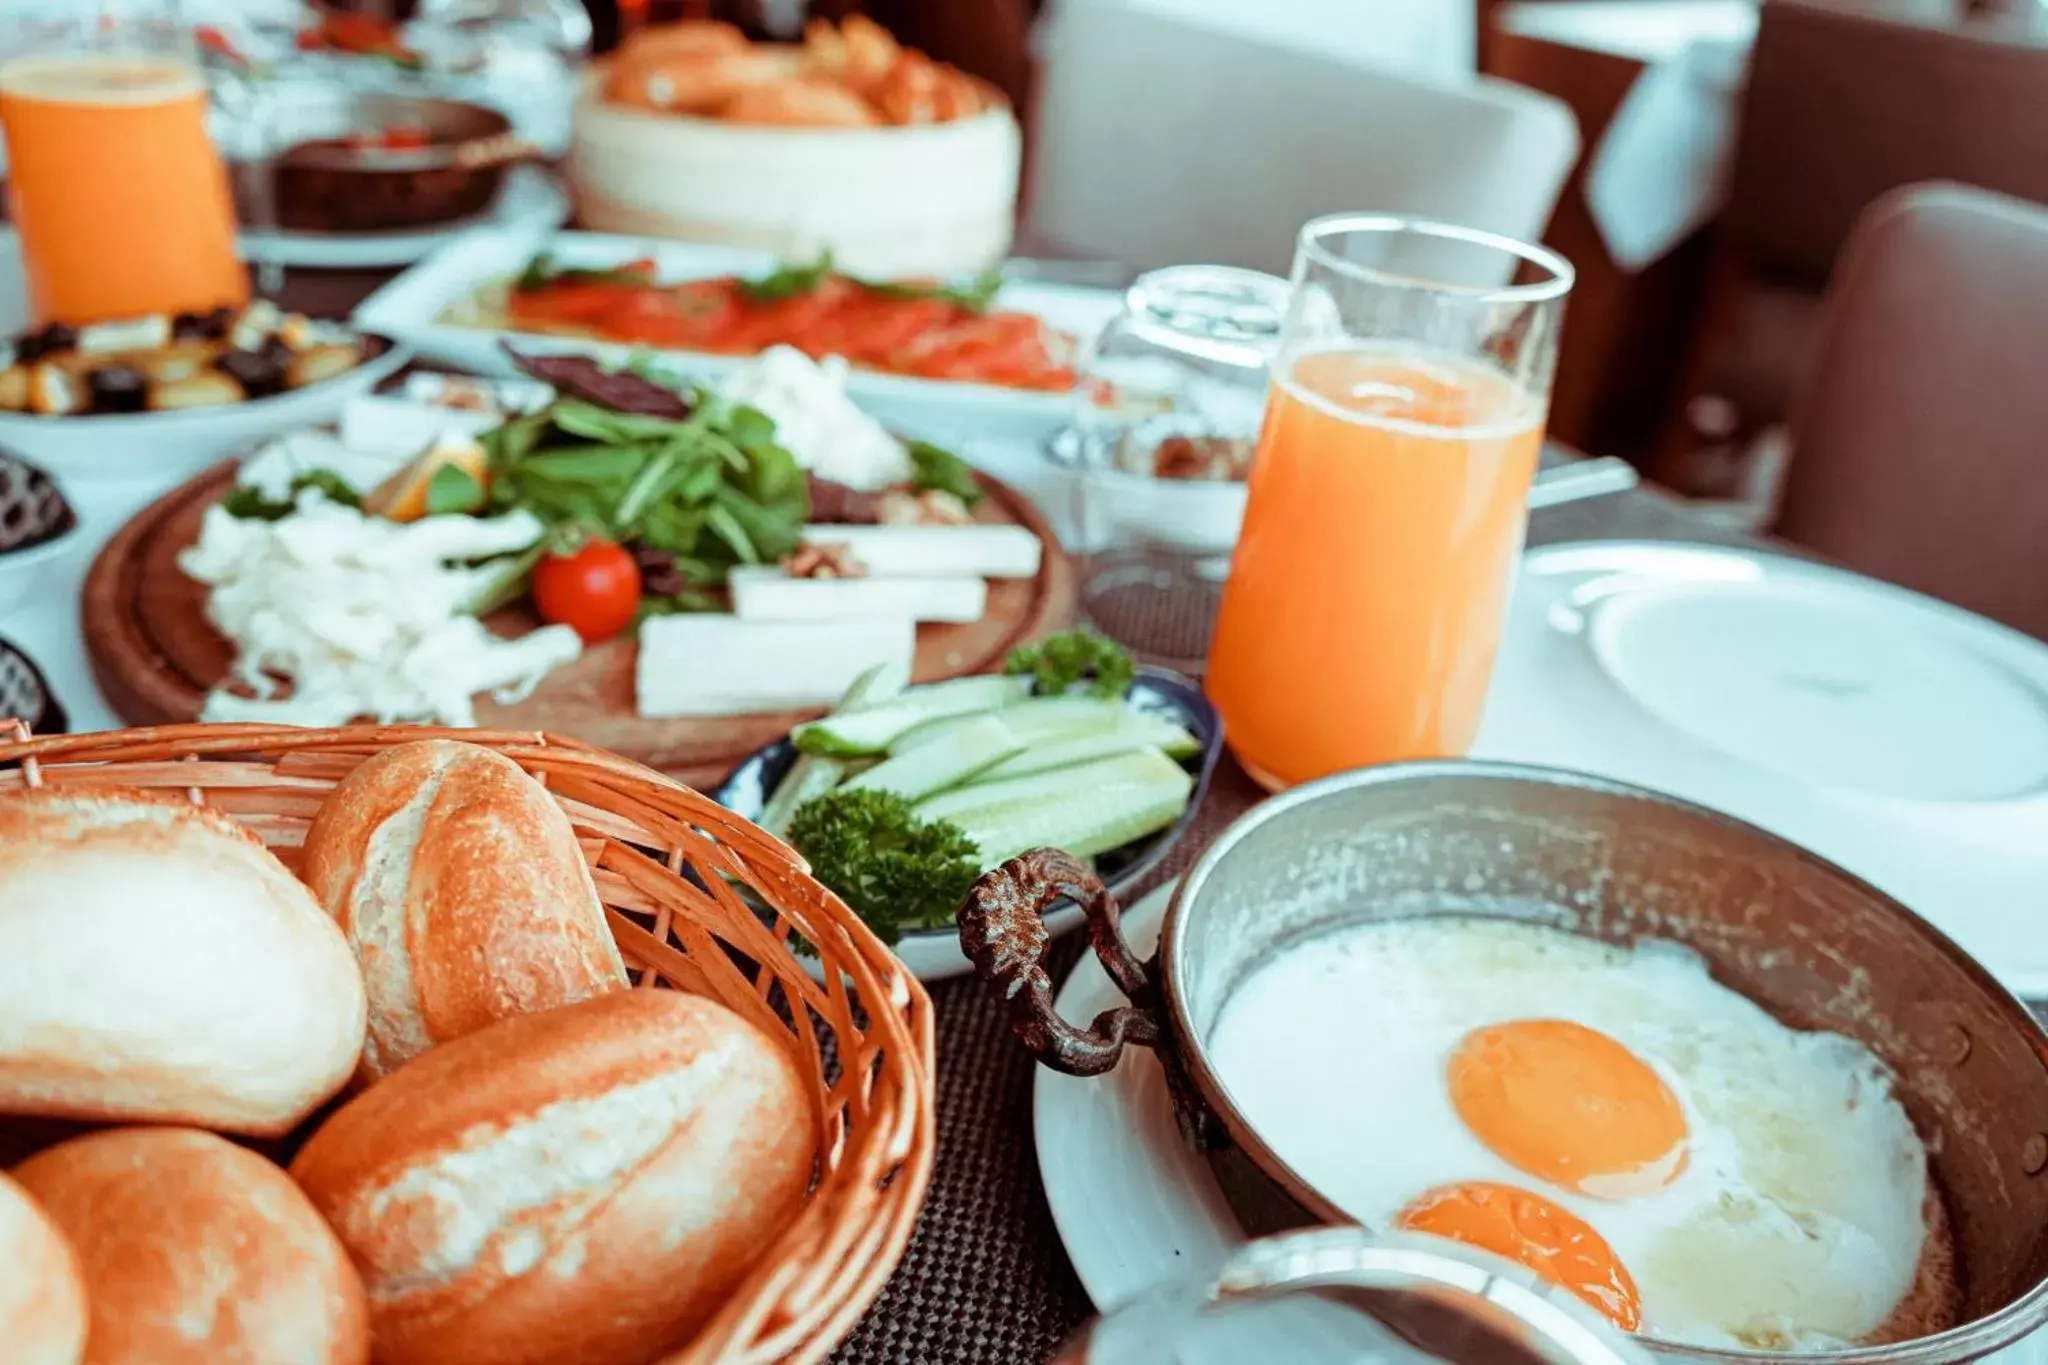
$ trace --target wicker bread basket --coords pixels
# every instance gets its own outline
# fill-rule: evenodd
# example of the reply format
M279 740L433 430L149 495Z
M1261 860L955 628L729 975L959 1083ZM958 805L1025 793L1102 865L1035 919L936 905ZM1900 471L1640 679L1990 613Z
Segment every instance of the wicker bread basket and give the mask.
M716 999L784 1039L811 1085L821 1123L819 1172L804 1210L695 1341L665 1363L818 1361L840 1341L877 1295L902 1254L927 1191L934 1151L932 1015L925 991L841 901L811 878L799 857L768 834L685 786L607 752L541 733L368 726L326 730L257 725L185 725L31 739L18 722L0 721L0 793L37 786L166 788L236 817L295 868L307 825L332 786L364 759L392 745L425 738L453 739L497 750L542 782L570 816L636 985L679 988ZM822 982L790 948L793 933L818 946ZM737 883L776 912L770 924L741 897Z

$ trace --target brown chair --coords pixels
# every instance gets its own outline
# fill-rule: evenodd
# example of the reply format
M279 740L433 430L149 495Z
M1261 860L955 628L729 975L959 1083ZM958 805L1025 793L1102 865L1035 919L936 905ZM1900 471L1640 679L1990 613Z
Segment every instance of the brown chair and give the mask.
M1931 184L1899 190L1881 199L1862 216L1841 256L1821 318L1819 344L1792 411L1793 447L1775 531L1859 571L1944 599L2048 640L2048 209L1961 185Z

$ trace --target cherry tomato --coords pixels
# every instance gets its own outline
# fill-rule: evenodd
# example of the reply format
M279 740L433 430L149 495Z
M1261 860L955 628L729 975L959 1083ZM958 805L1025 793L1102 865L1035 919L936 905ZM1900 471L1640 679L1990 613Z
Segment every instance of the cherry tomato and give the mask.
M623 547L608 541L592 539L571 556L543 555L532 575L532 594L539 613L546 622L570 625L587 643L595 644L611 638L631 626L641 599L641 580L637 563Z

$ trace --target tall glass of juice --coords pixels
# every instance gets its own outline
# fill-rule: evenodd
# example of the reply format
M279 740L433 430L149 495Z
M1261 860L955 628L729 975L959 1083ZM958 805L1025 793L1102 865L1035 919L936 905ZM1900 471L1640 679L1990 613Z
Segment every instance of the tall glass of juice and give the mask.
M1462 755L1477 730L1526 524L1526 497L1537 465L1571 266L1553 252L1484 232L1398 217L1350 213L1311 220L1301 231L1292 274L1292 291L1248 491L1248 501L1209 656L1206 688L1222 715L1231 747L1247 771L1270 790L1375 762Z
M0 125L4 123L11 213L20 231L31 306L37 320L76 323L239 304L248 297L248 281L236 254L234 211L225 167L207 132L208 96L191 30L177 22L178 5L134 0L103 6L77 0L62 16L18 20L0 35Z

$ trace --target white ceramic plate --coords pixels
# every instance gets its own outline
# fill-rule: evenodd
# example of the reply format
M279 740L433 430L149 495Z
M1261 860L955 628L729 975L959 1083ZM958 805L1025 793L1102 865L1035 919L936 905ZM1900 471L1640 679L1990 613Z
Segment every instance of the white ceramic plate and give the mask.
M494 203L482 213L431 228L331 233L292 230L246 231L239 236L240 254L248 261L270 261L286 266L338 269L369 269L410 265L471 230L480 228L545 233L562 226L572 209L567 192L540 167L520 166L511 169Z
M491 376L518 373L500 346L506 340L535 353L580 353L621 360L650 350L584 339L453 326L439 321L449 307L469 299L479 287L516 274L539 250L550 250L565 266L602 267L637 258L653 258L663 280L767 273L778 264L768 253L608 235L499 230L473 232L443 247L368 298L354 313L356 325L406 339L427 357ZM851 386L854 395L882 420L914 436L955 445L977 436L1042 436L1065 424L1072 414L1073 396L855 372ZM1070 335L1090 339L1115 315L1122 297L1116 292L1019 279L1004 289L999 306L1032 312ZM745 358L690 352L652 352L676 369L712 381L747 363Z
M1685 797L1766 827L1829 858L1887 890L1952 937L2018 994L2048 997L2048 941L2036 919L2048 873L2048 647L1954 607L1852 574L1788 557L1698 545L1597 541L1532 551L1523 562L1476 756L1574 767Z
M1246 1239L1206 1164L1183 1143L1175 1126L1160 1067L1149 1050L1128 1047L1118 1066L1108 1075L1077 1079L1039 1068L1034 1091L1034 1132L1038 1164L1053 1219L1079 1278L1098 1308L1107 1313L1162 1282L1210 1272ZM1125 1002L1091 954L1083 957L1057 994L1057 1010L1068 1020L1084 1021ZM1151 956L1173 887L1168 885L1124 913L1125 938L1141 959ZM1999 1365L2048 1365L2048 1333L2039 1333L1987 1359Z
M142 483L168 488L258 441L283 432L333 423L349 399L370 390L411 361L411 349L395 341L380 355L332 379L261 399L174 412L52 417L0 412L0 445L42 467L68 489L83 481Z

